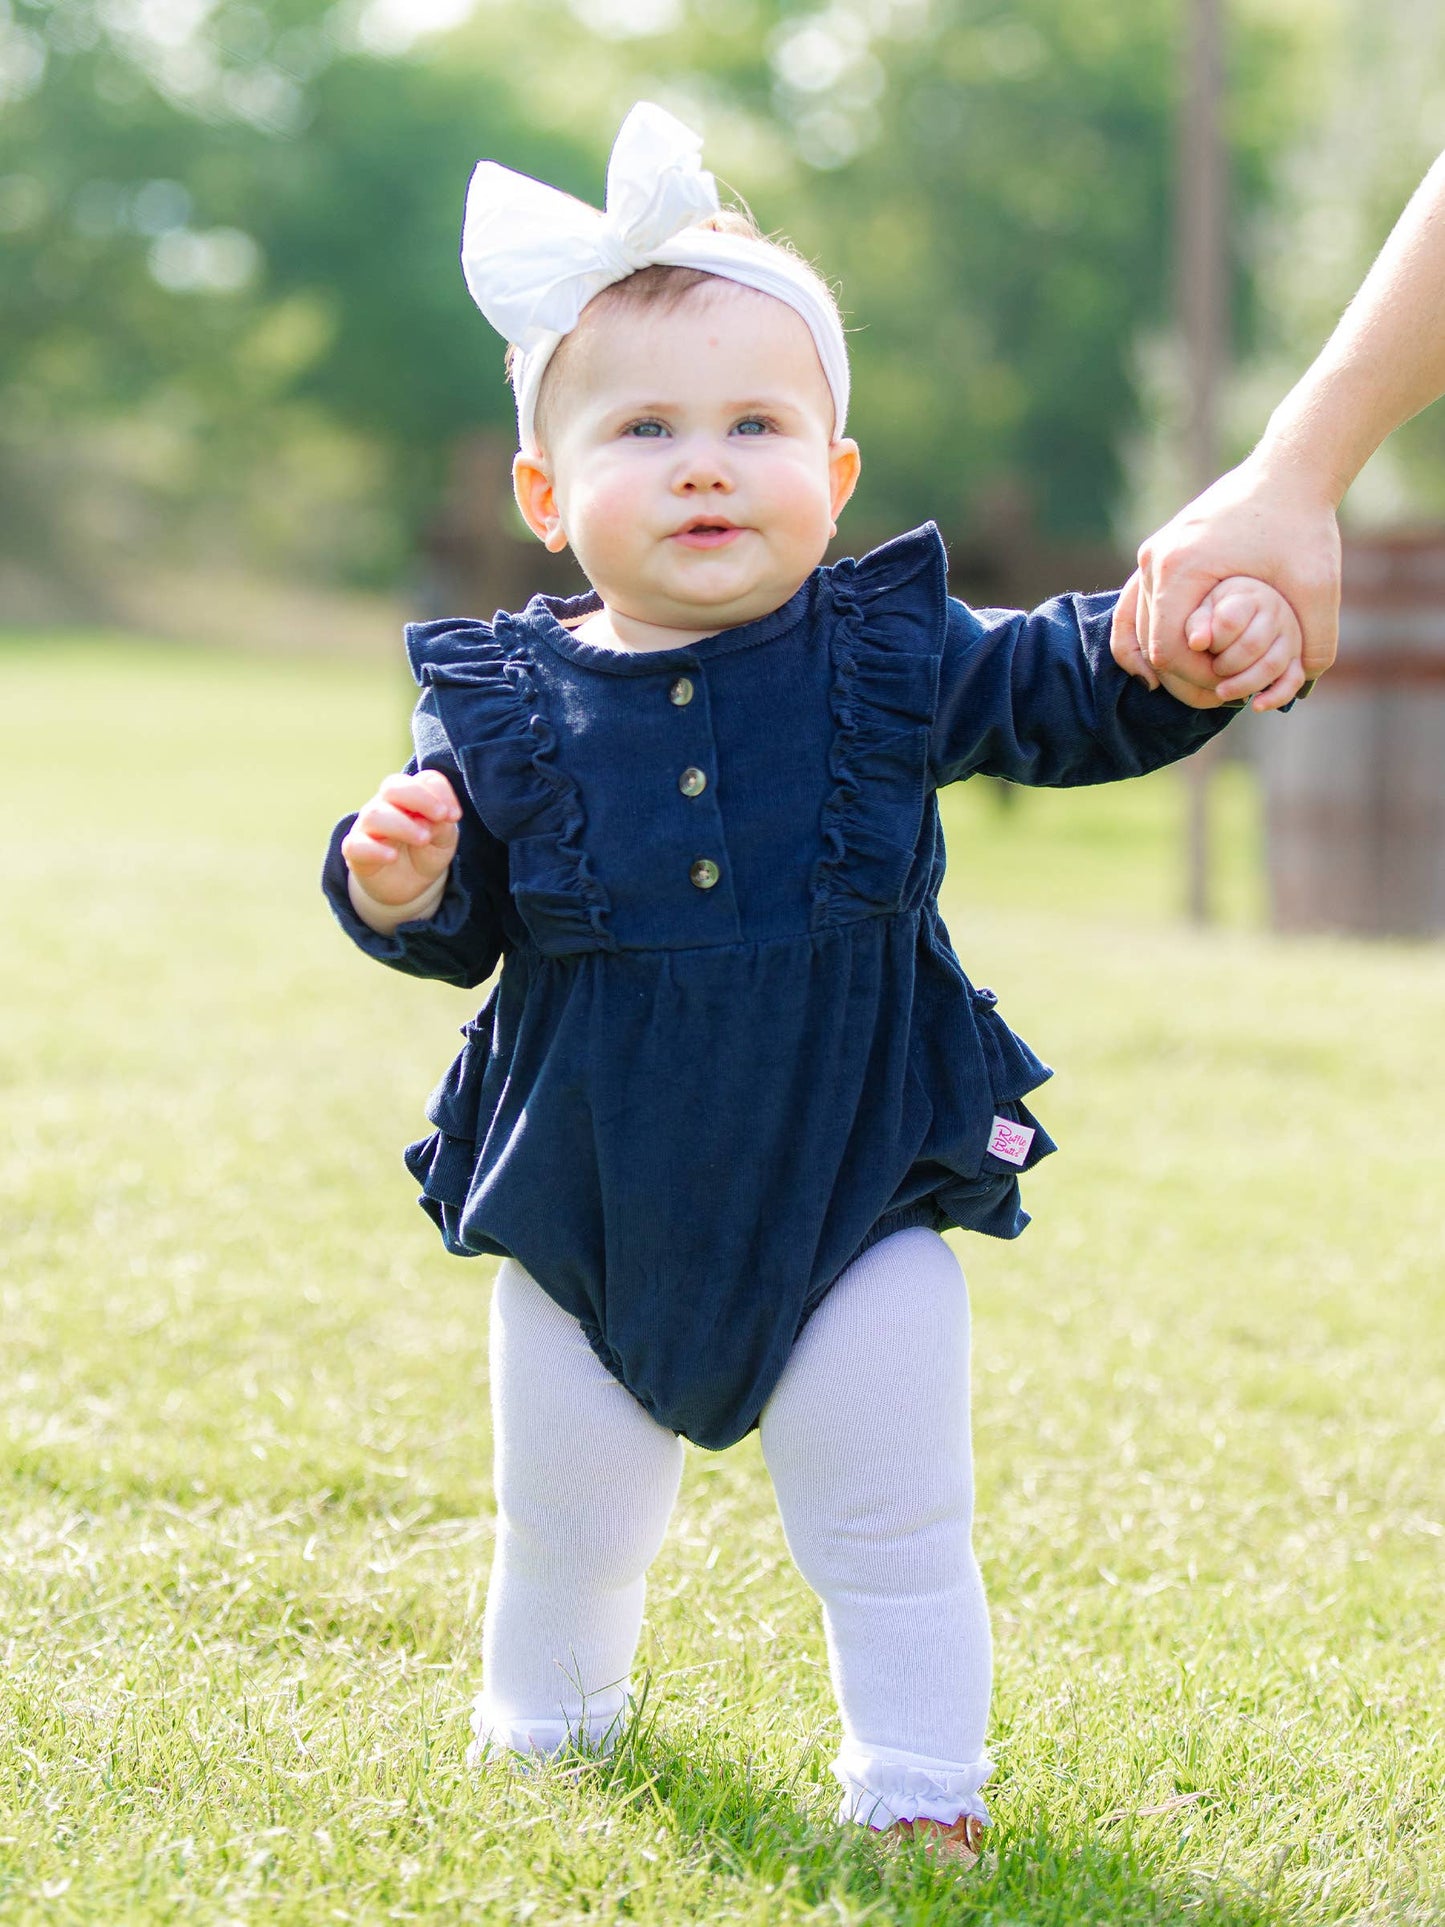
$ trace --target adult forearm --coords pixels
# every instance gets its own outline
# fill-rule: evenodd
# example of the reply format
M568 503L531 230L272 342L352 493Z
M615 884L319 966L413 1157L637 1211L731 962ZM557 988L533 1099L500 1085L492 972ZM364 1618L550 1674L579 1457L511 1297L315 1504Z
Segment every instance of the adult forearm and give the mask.
M1391 432L1445 392L1445 158L1442 154L1415 193L1361 287L1316 361L1275 411L1254 458L1264 469L1292 473L1336 506L1364 464Z
M1231 574L1254 575L1278 588L1293 605L1304 631L1304 668L1310 678L1324 673L1335 657L1340 581L1339 502L1364 464L1393 430L1445 392L1445 162L1442 155L1416 191L1350 306L1313 365L1275 411L1255 451L1148 539L1139 551L1140 572L1118 604L1111 645L1119 665L1152 681L1163 664L1190 681L1203 681L1208 660L1191 662L1184 635L1184 621L1215 584Z

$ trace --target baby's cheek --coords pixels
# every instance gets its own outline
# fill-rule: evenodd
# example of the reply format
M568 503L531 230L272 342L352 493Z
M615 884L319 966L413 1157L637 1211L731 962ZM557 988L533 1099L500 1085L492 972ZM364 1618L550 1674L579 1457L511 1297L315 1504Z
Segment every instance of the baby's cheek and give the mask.
M771 479L770 491L778 519L796 539L804 543L827 542L832 520L830 487L826 469L819 471L814 464L780 465Z
M576 502L567 532L578 562L594 583L598 573L607 574L611 569L625 566L629 543L638 521L638 504L636 491L621 485L611 488L594 488Z

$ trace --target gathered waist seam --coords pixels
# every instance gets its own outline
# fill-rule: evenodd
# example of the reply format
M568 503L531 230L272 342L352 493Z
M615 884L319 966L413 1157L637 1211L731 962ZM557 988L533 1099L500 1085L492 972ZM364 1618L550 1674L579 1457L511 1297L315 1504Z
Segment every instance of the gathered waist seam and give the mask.
M820 927L768 937L689 946L630 945L620 942L606 948L592 946L564 952L548 952L533 940L515 944L507 954L554 962L565 962L597 956L618 957L676 957L727 952L754 952L783 946L797 947L805 941L810 943L870 924L917 924L924 919L928 906L924 904L911 909L853 918Z

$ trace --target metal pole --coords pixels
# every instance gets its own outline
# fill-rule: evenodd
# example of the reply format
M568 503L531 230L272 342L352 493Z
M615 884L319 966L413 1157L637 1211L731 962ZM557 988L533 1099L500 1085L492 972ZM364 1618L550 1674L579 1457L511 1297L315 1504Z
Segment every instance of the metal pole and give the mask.
M1178 309L1185 352L1187 396L1185 439L1186 474L1191 495L1207 487L1218 472L1217 402L1226 349L1228 289L1226 237L1227 165L1220 118L1223 89L1223 0L1185 0L1188 9L1177 161L1176 208ZM1210 755L1206 749L1186 763L1188 908L1191 920L1204 924L1210 917L1211 856L1208 811Z

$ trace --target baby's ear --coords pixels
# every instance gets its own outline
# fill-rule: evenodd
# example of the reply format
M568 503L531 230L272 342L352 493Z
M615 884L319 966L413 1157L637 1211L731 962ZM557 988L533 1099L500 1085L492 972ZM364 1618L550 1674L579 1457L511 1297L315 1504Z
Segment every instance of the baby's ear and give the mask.
M831 442L829 451L831 515L836 533L836 521L856 488L861 470L861 456L857 443L849 437Z
M567 547L567 538L563 528L549 465L543 452L519 452L514 458L512 470L514 493L519 509L528 526L550 552L559 552Z

